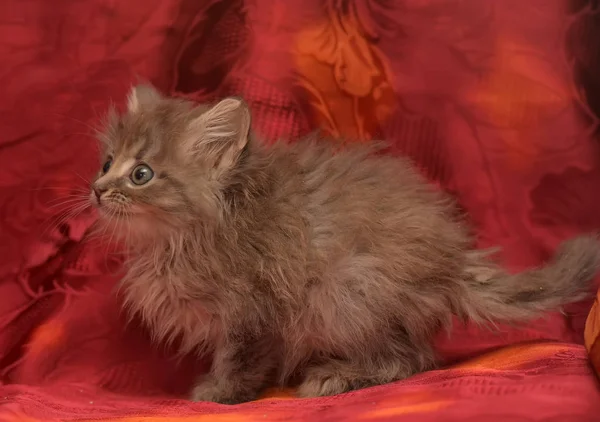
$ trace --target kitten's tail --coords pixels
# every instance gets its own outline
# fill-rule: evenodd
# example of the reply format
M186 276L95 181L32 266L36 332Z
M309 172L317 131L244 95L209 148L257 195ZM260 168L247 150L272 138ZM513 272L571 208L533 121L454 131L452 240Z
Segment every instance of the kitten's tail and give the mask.
M488 260L484 252L473 251L469 257L470 264L467 269L469 282L467 291L459 306L459 315L476 322L494 321L517 322L539 317L542 312L560 310L563 305L584 299L589 296L592 290L594 277L600 269L600 242L595 236L581 236L565 242L560 245L553 259L545 266L510 276Z

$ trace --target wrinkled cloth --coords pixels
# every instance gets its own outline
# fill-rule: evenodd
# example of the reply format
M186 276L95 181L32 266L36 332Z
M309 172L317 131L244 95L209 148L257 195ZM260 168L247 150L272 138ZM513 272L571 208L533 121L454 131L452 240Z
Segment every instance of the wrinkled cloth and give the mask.
M398 382L333 397L299 400L289 391L268 392L263 400L236 406L186 402L186 395L195 377L206 370L206 363L189 357L179 360L169 348L152 344L144 327L122 314L115 286L122 272L122 259L109 240L88 235L95 215L72 207L88 192L88 181L100 165L93 133L110 103L122 104L130 83L147 79L165 92L207 102L228 95L242 95L252 107L254 128L266 141L297 138L316 129L350 143L382 138L391 144L390 153L410 156L431 181L454 194L471 221L480 246L502 246L502 259L514 272L544 262L563 238L600 229L600 157L597 114L600 109L598 12L593 1L577 0L395 0L132 0L117 2L106 0L4 0L0 6L0 333L0 421L256 421L270 420L303 421L396 420L419 421L591 421L600 418L600 389L585 349L595 350L596 368L600 368L600 340L591 314L584 344L584 325L593 300L568 306L566 314L552 313L523 327L499 326L496 331L456 324L450 337L441 332L436 345L445 367Z

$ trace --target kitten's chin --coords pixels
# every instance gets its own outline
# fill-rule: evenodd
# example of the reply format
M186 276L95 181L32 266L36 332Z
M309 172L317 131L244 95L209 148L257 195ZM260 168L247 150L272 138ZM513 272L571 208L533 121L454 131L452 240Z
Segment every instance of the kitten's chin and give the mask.
M124 227L139 224L138 222L143 220L148 217L146 211L135 206L112 206L109 204L103 204L101 205L96 205L100 217L104 220Z
M171 235L173 231L180 231L182 228L178 225L181 221L173 216L166 216L162 214L157 214L151 210L135 207L135 206L124 209L114 210L106 206L97 206L99 219L106 227L108 233L112 233L112 236L119 239L127 244L134 245L152 243L156 241L160 241Z
M122 235L127 243L134 244L142 242L145 243L149 243L164 238L168 231L168 227L150 216L141 214L143 215L137 215L124 221Z

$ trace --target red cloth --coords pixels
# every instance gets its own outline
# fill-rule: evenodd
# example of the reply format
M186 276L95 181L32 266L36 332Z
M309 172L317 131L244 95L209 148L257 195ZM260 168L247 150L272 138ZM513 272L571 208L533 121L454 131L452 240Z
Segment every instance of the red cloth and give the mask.
M503 328L500 334L457 326L451 339L440 335L439 351L449 363L464 362L457 367L423 374L405 381L336 397L302 401L280 396L234 407L184 401L186 390L203 365L190 361L176 362L168 351L150 344L142 327L126 326L111 288L119 277L120 261L110 246L83 237L93 216L64 214L98 166L92 127L111 101L122 102L129 84L141 76L164 90L203 100L235 93L245 96L254 111L256 130L268 139L298 136L316 128L354 140L382 137L393 143L392 152L411 155L431 178L453 192L472 218L483 245L503 245L506 263L515 270L542 262L563 237L600 228L600 161L593 80L586 77L599 56L585 47L594 36L594 11L584 0L505 0L498 2L475 0L285 0L132 0L117 2L106 0L3 0L0 9L0 289L0 421L76 420L165 421L345 420L476 421L525 420L588 421L600 419L600 392L582 343L583 326L590 302L571 307L567 317L555 313L522 329ZM524 340L532 343L474 359L484 351Z

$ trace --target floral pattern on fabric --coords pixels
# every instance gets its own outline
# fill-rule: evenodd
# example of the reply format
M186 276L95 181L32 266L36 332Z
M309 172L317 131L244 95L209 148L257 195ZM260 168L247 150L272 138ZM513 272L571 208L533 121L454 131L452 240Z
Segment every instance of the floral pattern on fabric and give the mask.
M380 138L390 142L389 154L410 156L429 179L453 193L471 219L481 246L501 245L504 262L514 271L543 262L563 238L600 229L600 145L597 140L600 109L598 7L593 0L396 0L133 0L127 1L5 0L0 9L0 80L0 360L0 421L104 420L109 421L206 421L321 420L499 421L503 420L594 421L599 416L600 391L586 351L597 371L600 367L600 322L596 303L588 317L591 301L570 306L566 315L555 313L520 328L500 326L498 332L456 324L450 337L441 332L436 345L447 366L400 382L333 397L305 400L294 399L294 391L270 392L262 400L233 407L184 401L195 375L205 370L207 362L177 361L169 350L152 345L139 322L125 323L114 288L123 266L114 248L88 235L94 215L72 209L70 200L88 191L87 181L99 166L93 129L111 102L122 103L130 83L147 79L166 92L206 102L227 95L243 95L253 110L255 130L269 142L282 138L294 140L314 130L355 143Z

